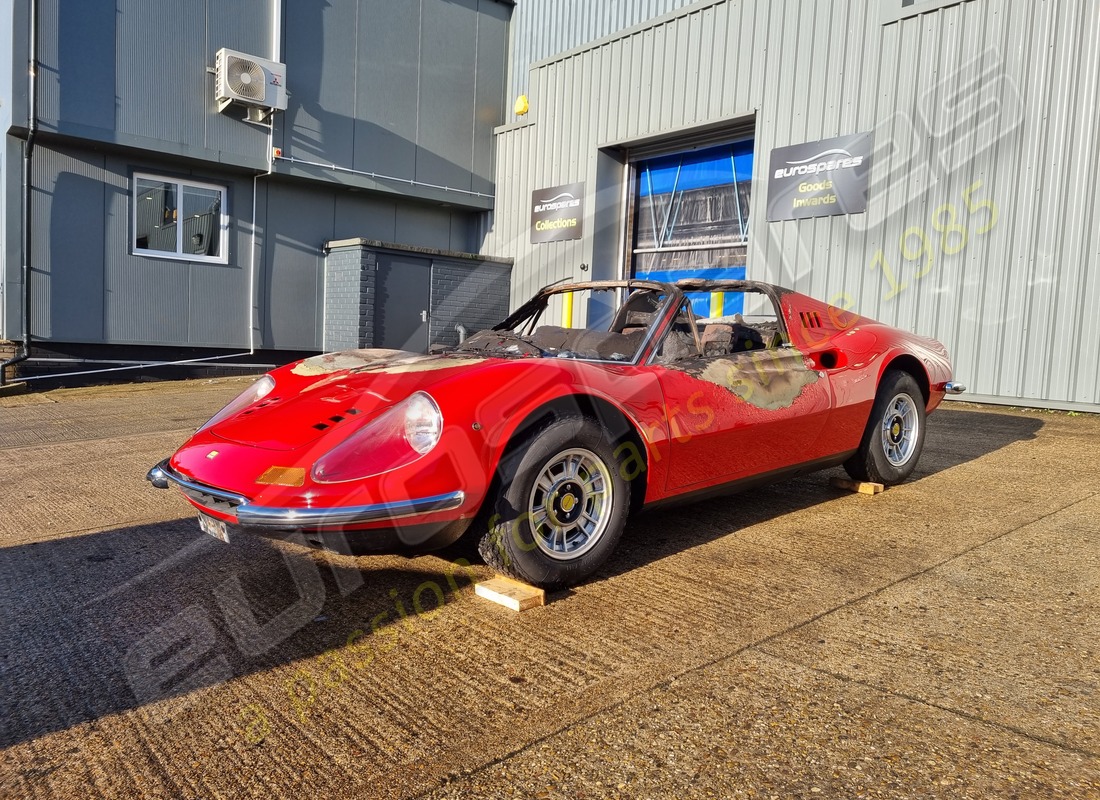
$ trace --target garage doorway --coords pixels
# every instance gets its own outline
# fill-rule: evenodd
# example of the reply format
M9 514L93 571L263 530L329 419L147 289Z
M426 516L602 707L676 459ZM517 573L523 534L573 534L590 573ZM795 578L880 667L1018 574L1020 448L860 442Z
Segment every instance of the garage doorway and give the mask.
M741 280L746 274L754 142L745 140L640 158L632 162L633 187L631 211L631 273L634 277L673 282L685 278ZM701 316L740 313L741 294L737 293L724 298L701 294L691 296L694 311Z

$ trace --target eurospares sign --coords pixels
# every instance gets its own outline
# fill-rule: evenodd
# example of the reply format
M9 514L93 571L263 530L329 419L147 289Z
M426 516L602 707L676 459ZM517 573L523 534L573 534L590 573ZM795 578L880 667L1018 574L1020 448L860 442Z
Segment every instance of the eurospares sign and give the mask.
M532 191L531 244L582 239L584 183L581 182Z
M769 222L866 212L873 139L872 131L773 149L771 153L767 216Z

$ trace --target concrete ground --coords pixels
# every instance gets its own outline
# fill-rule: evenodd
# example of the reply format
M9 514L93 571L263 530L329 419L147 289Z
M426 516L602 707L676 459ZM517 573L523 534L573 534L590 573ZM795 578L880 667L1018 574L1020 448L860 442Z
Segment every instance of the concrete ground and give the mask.
M151 489L143 474L247 382L238 379L65 391L0 399L0 504L0 797L405 797L1100 798L1100 418L952 405L931 416L925 452L915 480L874 497L833 490L825 472L746 494L634 519L613 561L595 579L530 612L515 614L476 598L467 577L489 577L485 567L455 567L454 559L478 560L470 544L418 559L335 557L298 544L243 537L227 546L201 533L180 495Z

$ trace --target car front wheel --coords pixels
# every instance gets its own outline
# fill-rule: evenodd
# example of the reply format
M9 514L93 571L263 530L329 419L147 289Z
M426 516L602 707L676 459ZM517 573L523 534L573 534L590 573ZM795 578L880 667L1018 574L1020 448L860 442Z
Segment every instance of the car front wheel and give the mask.
M544 588L572 585L585 580L609 558L622 534L630 502L630 485L620 474L615 463L612 444L598 424L586 417L565 417L550 423L504 459L498 472L499 486L490 508L487 528L478 549L488 565L503 573Z
M884 373L859 450L843 466L852 479L894 485L903 482L913 473L923 447L926 415L924 397L916 381L909 373L893 370Z

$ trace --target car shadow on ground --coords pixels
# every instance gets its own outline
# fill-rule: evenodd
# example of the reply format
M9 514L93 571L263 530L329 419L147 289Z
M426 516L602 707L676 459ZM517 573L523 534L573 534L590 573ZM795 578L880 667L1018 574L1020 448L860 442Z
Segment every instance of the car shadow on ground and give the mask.
M354 558L317 552L304 545L241 535L229 547L198 532L193 517L81 535L0 549L0 602L6 611L0 625L0 747L8 747L108 715L145 707L159 709L202 688L348 646L367 646L386 637L388 628L407 626L419 611L430 611L471 581L472 573L488 574L477 555L474 535L436 554L410 559L393 556ZM619 549L596 579L624 573L743 528L837 499L838 493L820 472L732 496L642 515L630 522ZM1039 418L946 409L934 415L916 480L978 458L1013 443L1033 438L1044 423Z
M828 479L833 476L847 477L842 467L800 476L743 492L701 501L688 506L677 506L643 513L629 523L614 556L594 577L605 578L630 571L691 548L792 512L835 501L850 492L832 487ZM917 481L959 465L976 460L1014 443L1034 439L1045 423L1037 417L942 407L929 417L923 453L911 481Z
M0 629L0 749L109 715L145 707L162 716L174 701L205 687L354 644L360 655L391 646L397 635L416 628L418 612L431 612L471 581L471 571L433 556L355 558L318 551L303 544L241 534L229 546L199 532L194 517L0 549L0 604L5 610ZM292 702L293 686L277 694Z

